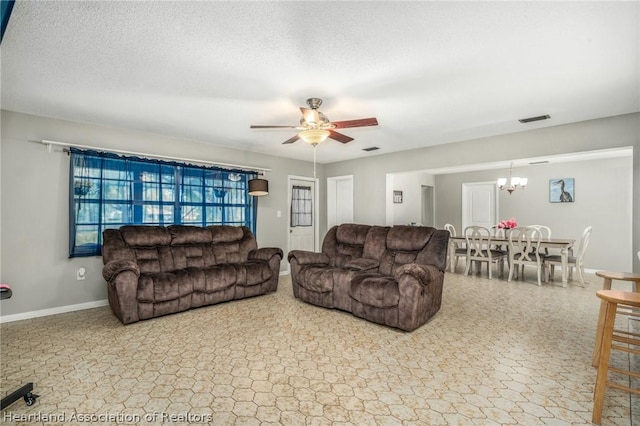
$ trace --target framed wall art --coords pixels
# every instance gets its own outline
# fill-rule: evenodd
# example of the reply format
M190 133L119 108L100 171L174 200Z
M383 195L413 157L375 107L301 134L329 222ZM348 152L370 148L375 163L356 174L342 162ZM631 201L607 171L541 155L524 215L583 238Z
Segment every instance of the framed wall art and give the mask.
M549 184L549 201L552 203L560 203L575 202L575 178L556 178L554 179L550 179Z
M402 191L394 190L393 193L393 203L403 203L403 193Z

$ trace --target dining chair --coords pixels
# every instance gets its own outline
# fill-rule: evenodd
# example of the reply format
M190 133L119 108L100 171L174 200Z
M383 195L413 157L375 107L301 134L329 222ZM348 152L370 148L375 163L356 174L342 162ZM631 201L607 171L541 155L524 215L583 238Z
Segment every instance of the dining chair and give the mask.
M539 287L546 276L544 262L545 254L540 252L541 236L541 232L534 227L529 226L527 227L517 227L512 229L509 233L509 263L510 267L508 281L511 282L514 274L518 274L520 268L520 278L524 280L524 266L535 266L537 271L537 282Z
M466 258L467 254L467 250L462 243L454 242L450 245L454 250L449 250L448 257L448 264L451 272L455 272L460 257ZM455 237L456 235L456 230L454 225L447 223L443 228L449 232L450 236Z
M544 239L550 239L551 237L551 230L548 226L542 225L528 225L538 230L541 234L541 238ZM545 247L544 250L546 255L549 255L549 248Z
M574 267L576 269L581 286L585 287L584 268L584 258L589 242L592 230L592 226L588 226L583 232L577 250L577 256L569 255L567 264L569 269L569 279L572 279ZM545 261L548 267L549 278L553 281L555 269L555 266L562 266L562 260L560 255L552 255L545 257Z
M507 257L505 251L491 249L492 244L491 239L491 233L488 228L479 226L470 226L465 229L464 234L467 248L465 276L469 274L472 262L476 262L476 271L480 271L482 263L487 263L488 274L488 278L492 280L492 264L495 263L498 265L500 275L504 275L504 262Z

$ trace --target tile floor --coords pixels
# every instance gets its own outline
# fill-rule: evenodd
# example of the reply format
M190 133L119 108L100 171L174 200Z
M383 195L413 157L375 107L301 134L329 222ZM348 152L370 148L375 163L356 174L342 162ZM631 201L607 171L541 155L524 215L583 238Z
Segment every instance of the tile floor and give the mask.
M121 325L107 307L1 324L1 395L33 380L39 399L31 408L20 400L0 413L1 424L135 424L309 425L590 425L595 370L590 366L598 306L595 290L600 287L599 279L589 274L589 287L535 286L532 273L526 282L446 274L442 309L430 322L410 334L373 324L342 312L315 307L293 299L289 276L282 276L277 293L218 305L125 326ZM603 425L631 425L630 395L609 389L606 394Z

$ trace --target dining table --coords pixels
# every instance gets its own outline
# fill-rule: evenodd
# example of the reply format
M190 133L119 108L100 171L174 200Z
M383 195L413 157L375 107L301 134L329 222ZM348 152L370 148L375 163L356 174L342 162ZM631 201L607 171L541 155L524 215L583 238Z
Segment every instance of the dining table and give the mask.
M570 252L574 245L576 240L575 239L555 238L541 238L540 243L540 248L556 248L560 249L561 259L562 264L561 268L562 276L562 286L566 287L568 280L569 271L568 262ZM466 238L463 236L451 236L449 240L449 253L455 253L456 244L466 243ZM509 238L501 236L492 236L490 240L492 245L503 245L507 247L509 246Z

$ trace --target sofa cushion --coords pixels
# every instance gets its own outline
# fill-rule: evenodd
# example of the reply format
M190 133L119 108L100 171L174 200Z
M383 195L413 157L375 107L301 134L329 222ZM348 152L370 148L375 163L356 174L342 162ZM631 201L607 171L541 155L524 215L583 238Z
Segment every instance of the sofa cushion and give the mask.
M365 258L354 259L349 261L344 264L344 268L354 271L364 271L373 270L378 268L379 264L378 260Z
M237 242L231 242L227 243L218 243L214 245L212 251L215 257L215 263L219 264L224 263L239 263L247 260L248 254L240 253L240 244Z
M397 306L400 299L397 282L393 278L377 274L367 274L354 277L351 284L350 295L353 299L365 305L381 308L387 308Z
M155 303L177 299L192 293L193 289L194 280L189 277L186 271L177 271L175 272L163 272L155 274L141 274L138 281L137 296L137 300L140 302Z
M310 291L323 293L333 291L333 268L322 266L316 266L310 265L302 267L298 275L300 286Z
M167 228L171 236L171 245L200 244L211 244L212 240L212 235L210 229L193 226L179 225L172 225Z
M167 228L158 226L130 225L126 225L119 228L124 242L130 246L138 246L147 247L163 245L168 245L171 241L171 236Z
M386 243L387 236L390 228L381 226L372 226L367 234L364 246L363 257L374 259L380 259L387 248Z
M232 264L219 264L200 269L203 271L203 280L196 283L194 290L200 292L211 293L221 291L234 285L237 280L237 270Z
M171 249L176 269L182 269L190 267L204 268L216 264L215 257L213 254L211 245L184 245L172 246Z
M229 226L225 225L219 225L217 226L210 226L205 229L209 229L212 235L212 243L238 242L244 238L244 232L242 227Z
M409 251L417 251L422 250L429 241L435 229L428 227L402 226L394 226L389 229L387 236L387 248L392 250Z
M343 224L338 227L336 235L336 240L340 243L352 245L358 245L362 246L365 242L367 234L371 226L367 225L349 224Z
M133 249L134 255L141 272L146 273L155 273L171 271L175 269L172 255L169 247L159 246L157 247L138 247Z

